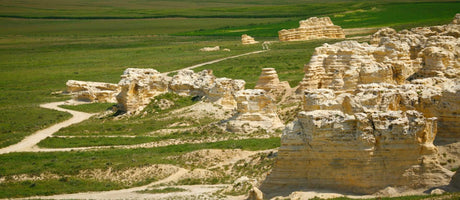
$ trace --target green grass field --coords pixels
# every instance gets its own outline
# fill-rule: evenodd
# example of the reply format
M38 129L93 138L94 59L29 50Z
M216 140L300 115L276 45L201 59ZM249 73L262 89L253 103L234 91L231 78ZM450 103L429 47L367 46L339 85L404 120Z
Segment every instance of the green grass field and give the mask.
M261 41L277 41L277 30L298 27L298 21L313 16L329 16L335 24L348 28L391 26L400 29L418 26L448 23L460 9L460 1L410 0L403 1L391 0L380 1L350 0L325 0L320 2L312 0L189 0L154 1L140 0L127 1L121 0L44 0L40 1L28 0L18 1L0 0L0 148L16 143L36 131L69 118L69 114L41 108L40 103L68 100L69 96L56 94L52 92L65 90L65 84L68 79L117 83L124 69L129 67L154 68L161 72L165 72L224 57L260 50L262 45L241 45L240 35L246 33ZM279 138L271 138L196 144L176 145L158 148L142 149L107 149L98 151L39 153L13 153L0 155L0 178L23 174L36 176L46 172L72 176L68 181L54 179L32 182L14 182L0 183L0 198L19 197L96 190L107 190L128 187L112 182L100 182L72 177L82 169L105 169L112 167L118 170L136 166L165 163L188 167L184 164L164 157L194 150L210 148L230 149L241 148L249 150L268 149L279 146ZM200 133L179 132L175 134L156 136L148 135L153 131L166 127L172 123L185 121L194 127L213 122L212 118L204 118L200 121L186 118L173 118L163 122L158 118L168 115L168 111L191 105L191 101L185 100L182 104L163 112L153 105L147 108L148 116L116 120L112 117L94 118L61 130L55 135L76 137L51 137L41 142L39 146L53 148L124 145L172 139L186 139L204 137L212 133L204 131ZM215 76L243 79L247 82L246 88L254 87L262 67L275 67L282 81L289 81L291 86L296 86L303 76L303 67L309 60L315 48L325 42L333 43L340 40L317 40L317 41L274 43L268 52L228 60L199 68L194 70L213 69ZM89 104L65 108L89 112L99 112L110 108L112 104ZM218 45L232 51L200 52L201 47ZM115 137L90 138L78 136L118 136L136 136L131 138ZM61 189L51 191L47 188L56 188L61 185ZM88 184L96 186L88 189Z

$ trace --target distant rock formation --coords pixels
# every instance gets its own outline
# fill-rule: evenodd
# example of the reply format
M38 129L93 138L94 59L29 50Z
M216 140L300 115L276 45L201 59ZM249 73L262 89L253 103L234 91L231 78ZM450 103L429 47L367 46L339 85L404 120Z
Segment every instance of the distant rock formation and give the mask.
M227 123L227 130L234 132L239 132L250 133L255 131L259 129L263 129L268 131L272 131L284 127L276 112L276 106L273 102L272 98L266 94L265 90L257 89L246 89L236 93L237 108L237 112Z
M236 101L234 96L236 92L244 90L245 81L241 80L236 80L225 78L217 78L213 75L211 70L204 70L195 74L192 70L180 70L178 74L173 77L169 85L170 90L176 93L183 95L198 96L205 97L208 101L217 103L227 108L232 109L236 107Z
M289 83L286 81L280 82L276 70L273 68L263 68L261 74L255 87L255 89L262 89L264 90L274 98L276 98L282 96L290 87Z
M242 44L255 44L260 42L256 41L254 41L256 40L252 37L246 34L243 34L241 37Z
M200 49L200 51L207 52L216 51L220 51L220 46L217 46L213 47L204 47Z
M98 82L84 81L68 80L66 84L67 86L67 92L69 92L75 100L93 102L97 102L106 103L104 102L116 103L116 95L119 93L120 89L118 85L109 83Z
M433 142L458 142L460 138L460 55L460 25L453 23L444 26L422 27L397 32L389 28L382 29L373 35L371 44L346 41L331 45L327 44L317 48L308 65L304 67L305 75L297 91L302 95L302 111L298 113L297 120L287 125L283 133L277 161L273 170L262 187L264 192L280 187L287 189L298 188L321 188L368 194L374 193L387 187L406 189L430 188L447 185L453 173L441 166L437 156L438 151Z
M326 38L345 38L345 34L341 27L333 24L330 18L328 17L316 18L318 17L312 17L308 19L300 21L299 24L300 24L299 28L291 29L287 29L289 30L284 29L278 32L280 41L293 41L306 40Z
M129 68L124 71L120 81L118 84L121 88L121 92L117 96L119 110L130 113L141 110L150 103L151 99L156 96L163 93L168 92L168 85L171 79L171 78L166 75L159 72L153 69Z

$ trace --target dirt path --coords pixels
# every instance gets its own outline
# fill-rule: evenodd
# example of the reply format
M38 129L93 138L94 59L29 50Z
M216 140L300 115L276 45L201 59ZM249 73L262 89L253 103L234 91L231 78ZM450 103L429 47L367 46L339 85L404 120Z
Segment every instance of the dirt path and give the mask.
M181 70L192 69L200 67L206 65L212 64L226 60L248 55L261 53L266 51L268 50L259 50L261 51L257 51L246 53L233 56L222 58L210 61L191 66L177 70L172 71L163 73L163 74L167 74L177 72Z
M3 154L13 152L20 152L33 151L39 148L36 145L42 140L50 136L61 128L69 126L73 124L81 122L89 118L95 114L92 114L81 112L65 109L57 106L67 103L64 101L62 102L55 102L51 103L41 104L40 107L50 109L59 110L57 111L67 112L71 114L72 118L57 124L51 126L45 129L40 130L30 135L25 138L20 142L16 144L0 149L0 154Z

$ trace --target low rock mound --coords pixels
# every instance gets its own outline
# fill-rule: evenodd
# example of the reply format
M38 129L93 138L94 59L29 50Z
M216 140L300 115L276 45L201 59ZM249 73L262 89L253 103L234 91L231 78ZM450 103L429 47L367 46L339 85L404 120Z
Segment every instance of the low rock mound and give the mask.
M318 17L311 17L310 19L299 21L299 28L291 29L287 29L289 30L284 29L278 32L280 41L293 41L306 40L326 38L345 38L345 34L341 27L333 24L330 18L328 17L316 18Z
M242 44L255 44L260 42L256 41L254 41L256 40L252 37L246 34L243 34L241 37Z
M67 86L67 92L69 92L75 100L83 101L107 103L116 103L116 96L120 91L120 87L116 84L106 83L102 82L80 81L72 80L68 80L66 84Z

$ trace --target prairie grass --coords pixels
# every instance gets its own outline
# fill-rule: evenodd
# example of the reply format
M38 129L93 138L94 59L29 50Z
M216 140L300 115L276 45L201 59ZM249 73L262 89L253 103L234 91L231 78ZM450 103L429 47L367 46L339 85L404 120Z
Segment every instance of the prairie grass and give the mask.
M99 113L107 110L111 110L116 104L112 103L88 103L90 104L71 105L61 105L60 107L67 109L73 110L90 113Z
M273 137L265 139L253 139L229 140L217 142L193 144L183 144L152 148L122 149L112 149L93 151L50 152L30 153L12 153L0 155L0 160L2 164L0 167L0 175L3 177L21 174L39 175L42 173L47 172L59 175L74 175L78 174L80 170L89 169L106 169L110 167L114 170L119 170L132 167L144 166L154 164L181 164L181 160L168 159L167 156L175 156L192 151L204 149L240 149L254 151L259 150L272 149L280 146L280 137Z
M344 4L324 4L318 5L309 3L307 7L298 7L306 11L304 15L287 17L285 21L266 24L258 24L254 23L246 26L239 26L199 30L188 32L178 33L175 35L198 36L238 36L246 33L252 36L259 37L278 37L278 30L296 28L299 26L299 21L315 16L320 17L325 16L329 16L335 25L339 25L343 28L383 27L394 27L399 30L406 29L418 26L425 26L445 24L450 23L455 15L460 9L460 2L372 2L354 2L344 7L338 8Z
M314 48L319 46L326 42L333 43L341 41L339 40L316 40L312 41L273 43L270 47L271 50L261 54L255 54L244 57L232 59L194 69L196 71L200 71L204 69L212 69L214 74L219 77L227 77L235 79L242 79L246 81L246 88L252 88L254 87L263 68L275 68L281 81L288 81L292 87L295 87L302 79L304 75L303 66L308 63L314 51Z

